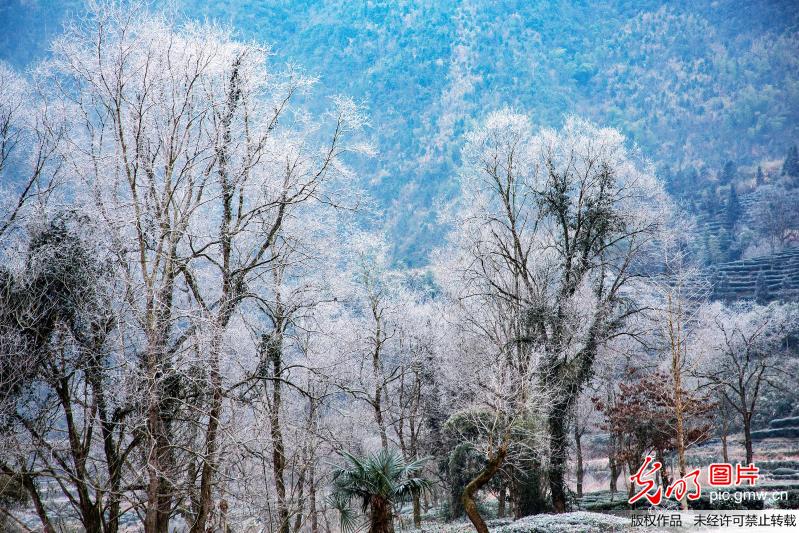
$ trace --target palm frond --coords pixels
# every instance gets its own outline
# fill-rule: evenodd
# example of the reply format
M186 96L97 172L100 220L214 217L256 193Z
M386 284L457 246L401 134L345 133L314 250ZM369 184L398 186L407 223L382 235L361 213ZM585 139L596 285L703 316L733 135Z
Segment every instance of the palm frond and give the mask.
M330 507L338 511L340 519L340 528L343 533L353 533L357 528L357 516L355 512L349 505L350 499L343 494L335 491L327 497L327 502Z
M426 479L418 477L415 477L406 479L395 487L395 493L397 498L404 499L411 495L418 494L430 489L432 485L430 481Z

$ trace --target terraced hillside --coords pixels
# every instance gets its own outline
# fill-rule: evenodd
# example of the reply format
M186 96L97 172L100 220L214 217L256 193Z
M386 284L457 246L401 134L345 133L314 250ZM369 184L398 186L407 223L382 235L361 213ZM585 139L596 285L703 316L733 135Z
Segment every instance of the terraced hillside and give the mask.
M793 247L772 255L744 259L716 265L710 269L708 275L713 284L714 290L713 294L714 298L727 300L746 299L756 299L764 301L773 301L779 299L791 301L799 301L799 247Z

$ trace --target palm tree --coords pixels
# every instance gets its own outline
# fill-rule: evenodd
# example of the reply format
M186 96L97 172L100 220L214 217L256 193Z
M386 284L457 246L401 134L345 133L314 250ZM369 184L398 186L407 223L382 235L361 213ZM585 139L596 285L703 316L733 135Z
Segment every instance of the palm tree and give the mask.
M347 465L335 469L333 473L333 491L330 498L331 505L339 511L342 531L350 532L355 530L357 518L349 503L354 498L360 501L363 514L369 513L369 533L391 533L393 529L393 505L406 500L410 496L430 488L430 482L419 476L427 459L416 460L406 464L400 455L396 451L383 449L379 453L366 457L358 458L346 452L341 453L347 460Z

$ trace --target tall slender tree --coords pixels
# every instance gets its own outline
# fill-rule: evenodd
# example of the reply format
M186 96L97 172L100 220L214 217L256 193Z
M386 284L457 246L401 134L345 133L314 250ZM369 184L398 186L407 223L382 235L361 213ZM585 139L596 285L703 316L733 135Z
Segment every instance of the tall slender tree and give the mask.
M467 260L464 268L467 278L484 280L486 288L481 292L518 309L514 338L522 353L540 353L539 378L552 397L548 407L549 465L548 476L554 509L563 513L567 507L565 474L568 446L568 424L575 401L592 374L597 351L609 336L622 332L625 319L637 311L624 294L636 276L645 251L663 223L668 202L650 167L636 163L635 155L626 149L623 137L614 130L600 128L571 117L560 131L545 129L533 135L528 118L505 111L491 114L483 125L468 135L464 156L467 165L461 180L465 200L458 225Z

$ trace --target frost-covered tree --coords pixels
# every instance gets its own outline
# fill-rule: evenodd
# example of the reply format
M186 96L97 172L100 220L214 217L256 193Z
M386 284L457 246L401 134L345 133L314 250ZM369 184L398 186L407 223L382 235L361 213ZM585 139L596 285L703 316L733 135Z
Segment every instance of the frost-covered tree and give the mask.
M302 251L289 255L284 250L314 239L311 226L299 220L319 218L309 206L350 208L359 202L349 185L352 177L341 159L347 153L367 150L350 142L364 122L356 106L344 98L332 101L330 111L314 117L292 106L294 97L310 88L314 81L289 68L281 72L267 67L267 51L256 44L235 42L225 30L210 25L178 24L165 13L152 13L138 5L100 4L86 19L72 23L54 43L52 57L41 70L44 107L61 109L68 120L57 154L72 197L95 227L102 227L115 255L111 264L123 297L119 302L117 329L127 366L135 375L130 401L136 436L124 445L133 447L128 461L139 463L127 485L128 504L141 514L146 532L167 532L171 519L180 514L192 531L204 531L213 512L221 481L221 447L230 434L225 432L227 392L235 376L226 372L235 356L229 338L245 303L272 300L286 263L302 261ZM40 183L35 156L30 188Z
M434 449L430 437L433 420L442 407L436 405L440 400L435 387L440 381L440 363L437 352L440 342L441 329L437 327L436 307L429 295L419 290L404 292L403 315L398 332L398 352L402 361L400 375L394 384L391 399L394 414L389 422L396 435L398 445L406 462L415 461L432 452L441 452ZM422 508L421 493L411 493L414 526L420 529Z
M712 288L704 282L700 270L691 264L688 254L683 250L687 247L683 237L689 234L689 225L675 220L670 225L673 231L663 232L661 240L661 274L649 280L646 291L651 299L645 316L650 321L652 334L642 343L665 361L660 370L667 379L662 382L668 394L659 401L669 412L662 424L669 433L677 458L679 476L683 477L687 472L687 449L706 433L702 431L690 431L689 423L707 410L710 403L695 377L703 352L696 347L697 336L703 325L700 317ZM687 509L687 501L684 497L680 502L683 509Z
M770 386L779 386L781 354L785 348L786 337L797 327L797 312L793 306L774 303L766 306L749 303L742 303L730 306L717 303L702 310L701 319L704 325L697 341L697 348L705 351L704 362L698 373L720 392L723 398L740 416L743 427L746 463L753 462L752 421L764 389Z
M118 531L126 481L130 474L129 459L137 441L130 420L134 408L126 388L133 383L115 346L120 340L116 334L117 315L115 305L118 297L110 251L87 219L68 213L61 213L31 229L30 241L17 266L0 274L0 380L3 384L0 400L0 419L3 450L0 454L0 472L20 480L45 531L54 532L60 515L46 499L51 499L44 481L48 479L86 532Z
M63 107L57 103L50 104L44 99L39 86L42 80L38 76L33 80L27 79L14 71L4 62L0 61L0 239L14 227L24 226L21 219L34 205L43 206L54 191L63 161L60 150L64 132Z
M465 470L466 476L453 497L460 500L454 508L462 508L478 531L484 532L488 529L476 503L479 491L489 488L500 473L507 475L518 469L521 474L532 474L533 468L544 461L540 449L545 443L543 422L548 399L536 375L539 355L519 340L517 326L519 318L516 306L509 302L487 297L488 292L481 294L476 284L464 284L462 278L442 273L440 277L446 296L443 302L442 317L447 324L440 349L444 384L453 414L445 425L454 443L449 461L463 462L458 456L472 455L483 458L477 468Z
M462 198L455 231L462 254L462 279L477 286L474 293L498 305L515 309L505 327L512 328L509 338L518 348L521 376L528 376L527 366L534 363L538 378L552 397L547 409L547 431L549 440L548 475L554 509L562 513L567 507L565 477L568 443L568 423L575 400L591 376L598 349L612 335L622 332L625 318L637 312L626 293L640 273L647 249L662 225L668 204L651 168L626 147L624 137L613 129L601 128L577 118L569 118L560 130L543 129L535 133L526 117L507 111L495 112L467 136L461 182ZM537 360L530 359L532 353L540 354Z
M795 241L799 238L799 192L795 190L789 190L777 185L766 185L758 189L759 195L752 209L755 227L760 236L767 241L772 251L777 251Z

